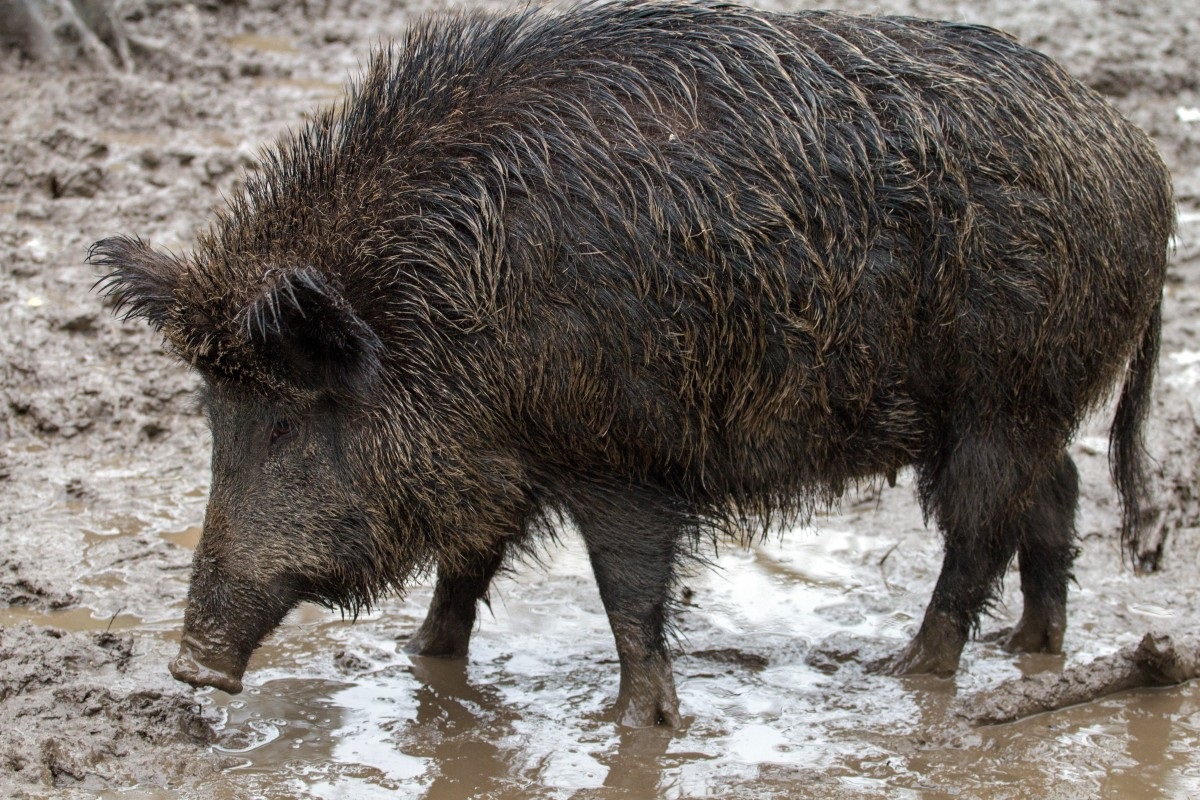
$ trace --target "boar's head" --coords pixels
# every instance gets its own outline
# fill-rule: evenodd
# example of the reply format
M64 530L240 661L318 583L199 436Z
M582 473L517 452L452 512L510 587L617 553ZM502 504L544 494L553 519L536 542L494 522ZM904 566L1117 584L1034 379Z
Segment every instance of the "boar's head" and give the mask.
M203 534L195 552L181 650L170 671L181 680L237 693L250 654L297 603L307 600L357 613L383 591L428 565L432 551L429 539L397 532L402 517L414 528L414 502L402 513L395 508L406 501L403 487L384 488L395 475L414 474L413 466L395 464L404 458L404 415L381 412L383 346L377 334L355 311L330 275L308 266L243 269L226 264L215 269L198 255L188 261L155 251L138 239L110 238L94 245L88 261L108 270L101 282L118 308L160 330L173 352L194 365L204 379L200 399L212 431L212 485Z

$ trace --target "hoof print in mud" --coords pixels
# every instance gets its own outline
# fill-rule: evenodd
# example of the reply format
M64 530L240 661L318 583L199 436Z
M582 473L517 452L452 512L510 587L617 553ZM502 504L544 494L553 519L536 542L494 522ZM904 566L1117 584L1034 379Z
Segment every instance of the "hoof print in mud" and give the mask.
M560 513L581 531L622 663L617 720L627 726L680 723L667 643L669 602L690 549L710 535L787 521L837 499L844 486L912 467L922 508L943 534L946 556L921 629L891 671L953 675L967 637L1015 555L1027 608L1064 608L1073 559L1079 476L1067 446L1086 411L1118 392L1110 447L1128 546L1136 551L1145 474L1141 435L1159 348L1163 280L1175 213L1168 173L1148 137L1048 58L985 26L807 11L781 14L698 0L630 0L515 13L435 15L415 24L398 45L376 51L343 105L317 115L275 147L185 258L121 236L96 243L90 256L118 310L147 321L203 380L202 405L212 431L212 488L185 614L185 647L171 669L182 681L236 691L249 653L303 600L357 612L437 565L434 603L412 646L424 654L466 654L476 611L496 573L530 549Z

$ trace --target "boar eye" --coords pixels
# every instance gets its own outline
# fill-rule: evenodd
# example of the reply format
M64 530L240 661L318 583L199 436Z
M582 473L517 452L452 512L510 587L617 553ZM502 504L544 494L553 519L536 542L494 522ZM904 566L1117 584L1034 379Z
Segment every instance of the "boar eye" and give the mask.
M283 439L289 438L296 433L296 427L291 420L285 419L277 419L274 423L271 432L270 439L271 445Z

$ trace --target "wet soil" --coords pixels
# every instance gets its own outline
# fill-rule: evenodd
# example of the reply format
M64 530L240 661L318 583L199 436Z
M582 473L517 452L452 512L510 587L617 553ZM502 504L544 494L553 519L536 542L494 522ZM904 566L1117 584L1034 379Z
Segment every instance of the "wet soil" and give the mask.
M483 614L467 663L408 658L399 647L420 622L430 587L421 586L352 623L314 607L299 608L252 659L243 695L191 690L168 677L209 480L207 432L193 405L196 377L167 357L148 329L115 321L90 289L96 277L82 261L90 242L122 231L183 251L271 139L332 99L374 43L401 31L416 11L461 4L370 0L295 3L126 2L128 29L144 43L131 73L22 64L14 54L0 55L0 557L0 797L419 797L428 798L1136 797L1200 795L1200 686L1130 691L1003 725L973 728L961 710L1011 679L1084 668L1155 631L1183 637L1200 631L1200 419L1196 406L1200 360L1200 22L1188 3L1157 0L1022 2L928 0L826 3L845 10L897 12L997 24L1059 59L1154 136L1173 173L1181 215L1167 292L1163 358L1153 422L1163 569L1137 576L1120 559L1114 494L1105 465L1107 410L1088 422L1072 451L1082 472L1079 558L1064 657L1010 655L988 640L971 642L955 680L868 675L861 665L900 648L916 628L940 564L939 541L923 522L906 475L895 488L863 489L805 528L787 531L752 549L721 551L713 568L690 576L681 600L676 671L685 726L680 732L618 730L609 715L617 684L616 654L585 559L569 530L545 560L499 579L491 615ZM1017 581L1012 577L983 634L1014 624L1021 611Z
M0 627L0 660L5 664L0 678L0 698L5 714L4 732L0 736L0 765L17 785L70 785L82 788L106 788L118 783L139 782L174 784L203 777L235 763L233 759L192 758L196 748L211 745L215 738L211 720L201 713L195 701L164 680L159 670L140 675L151 665L146 652L135 653L135 635L105 631L83 633L23 623Z

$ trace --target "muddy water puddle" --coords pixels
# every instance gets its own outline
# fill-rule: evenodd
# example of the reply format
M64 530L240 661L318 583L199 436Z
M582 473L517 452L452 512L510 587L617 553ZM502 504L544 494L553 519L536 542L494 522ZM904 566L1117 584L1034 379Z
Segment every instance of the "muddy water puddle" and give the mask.
M42 610L36 607L9 606L0 608L0 626L13 626L25 623L71 631L119 631L139 628L144 625L144 620L134 615L120 613L108 616L101 616L87 608L75 608L52 610Z
M410 797L414 798L645 797L1088 797L1195 796L1200 790L1200 690L1196 687L1115 696L1089 705L986 730L969 730L954 719L955 699L1021 674L1061 668L1065 659L1046 656L1011 657L992 644L971 643L957 681L867 675L860 663L902 646L926 598L880 580L898 542L830 527L818 533L800 530L751 550L730 550L685 581L676 670L686 728L675 737L663 731L618 731L608 715L618 682L611 636L582 549L570 543L548 555L549 567L523 567L498 581L490 613L483 611L467 663L407 657L398 649L422 617L429 590L420 589L352 623L313 605L299 608L251 660L244 694L234 697L209 689L197 695L218 722L217 752L238 758L241 764L213 785L216 797ZM188 541L197 530L189 527L173 537Z
M296 42L289 37L254 34L241 34L225 38L227 43L233 50L252 50L288 54L297 52Z

